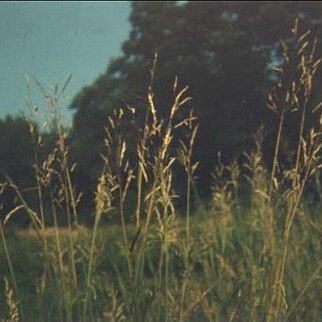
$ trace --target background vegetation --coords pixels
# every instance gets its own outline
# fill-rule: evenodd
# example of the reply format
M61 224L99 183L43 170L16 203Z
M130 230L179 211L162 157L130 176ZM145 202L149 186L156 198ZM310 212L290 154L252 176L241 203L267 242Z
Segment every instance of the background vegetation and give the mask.
M95 82L82 90L73 100L71 108L75 111L73 125L69 132L71 162L77 162L75 183L78 190L84 193L80 206L85 214L95 207L91 202L102 163L99 155L103 148L104 126L106 118L117 107L135 107L143 122L146 103L146 89L149 83L149 67L154 58L155 53L159 53L155 84L155 101L164 114L172 98L171 90L174 78L177 75L180 83L189 85L192 105L200 124L194 152L200 163L197 174L198 193L204 198L209 197L211 182L209 172L213 171L219 150L225 160L239 159L243 152L251 149L253 135L261 124L274 124L274 117L264 107L269 90L276 80L276 76L270 67L279 65L283 60L279 50L281 45L280 39L290 43L289 31L295 17L299 17L303 29L310 29L317 39L321 39L321 7L319 3L291 2L271 3L232 3L222 2L206 3L188 2L184 4L173 2L150 3L136 2L132 4L132 13L130 19L132 26L129 38L123 45L123 54L109 63L106 72L98 77ZM32 178L26 169L33 162L27 139L20 140L21 148L15 150L7 137L8 133L1 137L1 155L0 166L13 178L16 183L25 187L33 186ZM275 127L265 126L266 135L263 154L266 162L272 154ZM19 137L26 127L20 119L1 120L1 127L11 127L12 136ZM294 130L293 120L286 125L290 139ZM16 172L7 160L14 160L20 170ZM318 76L315 82L317 89L320 81ZM128 125L125 130L130 133ZM43 145L49 144L45 139Z

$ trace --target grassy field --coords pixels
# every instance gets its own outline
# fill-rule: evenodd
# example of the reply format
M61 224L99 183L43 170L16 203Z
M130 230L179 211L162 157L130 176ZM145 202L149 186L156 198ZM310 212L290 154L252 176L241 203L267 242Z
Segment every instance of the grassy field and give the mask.
M321 104L312 102L312 83L320 61L315 56L315 45L308 42L308 34L299 34L296 24L292 33L297 42L284 47L285 64L278 69L279 80L269 95L268 105L276 114L276 142L270 165L265 164L262 153L263 141L263 130L259 130L254 140L254 149L245 154L243 162L222 163L219 155L214 172L211 198L205 205L198 199L195 187L195 175L198 163L194 162L192 156L198 125L192 112L181 113L188 101L187 88L179 90L176 80L174 84L174 99L167 116L160 117L154 103L153 82L148 90L147 99L146 123L137 131L136 152L127 150L134 145L121 135L123 122L135 117L135 109L119 109L106 121L104 167L98 180L95 198L94 225L84 228L78 221L78 198L72 180L73 167L69 167L66 134L56 118L57 139L53 149L43 161L37 157L37 144L41 141L31 124L30 131L35 143L35 169L38 203L36 208L28 204L20 190L8 176L0 188L11 189L16 195L19 204L7 214L1 225L0 271L1 275L0 320L7 321L283 321L322 321L321 283L322 253L321 244L322 222L319 201L313 206L308 203L309 190L320 180L322 122L307 122L311 119L321 120ZM285 142L284 133L285 120L291 113L298 113L298 136L290 150L294 151L286 165L280 155ZM185 174L182 184L184 195L180 214L176 206L178 197L173 186L174 166L180 164ZM29 216L32 229L27 231L10 231L10 220L17 215ZM117 218L119 225L102 224L106 216ZM44 204L44 195L51 197L51 208ZM49 215L53 224L49 227L46 221ZM60 228L61 216L67 227ZM290 72L295 65L296 73ZM152 66L151 80L155 70Z
M277 290L272 289L272 268L276 259L267 254L265 236L263 232L265 224L259 213L248 209L228 209L225 214L220 215L213 210L205 214L201 213L192 217L189 247L185 241L185 222L181 219L172 221L167 253L167 275L163 263L160 238L151 239L146 247L144 268L139 277L137 289L133 290L122 243L122 230L120 226L103 227L97 231L94 262L90 288L88 311L85 316L81 313L86 289L86 271L93 231L86 228L77 228L73 233L75 266L77 273L77 288L71 289L61 287L59 283L66 283L70 288L72 283L68 255L69 230L63 228L59 230L62 245L61 256L65 262L61 272L58 267L51 267L50 273L45 270L42 251L34 231L19 231L7 233L6 238L17 286L17 292L13 292L12 304L8 303L9 291L5 292L4 281L2 281L1 312L3 319L10 317L14 320L14 302L18 305L16 313L21 320L30 321L63 321L67 319L67 309L71 311L70 321L98 321L139 320L146 321L173 321L180 317L184 321L262 321L264 317L268 292ZM294 224L289 240L289 246L283 282L281 321L320 321L322 315L321 292L322 287L321 278L321 242L322 222L318 212L315 214L304 210ZM53 229L46 229L45 233L52 265L57 266L56 259L57 246ZM6 276L10 282L10 272L4 250L1 248L0 258L1 264L1 276ZM135 234L135 226L127 227L128 235L133 238ZM136 250L129 255L134 266L137 255ZM139 301L135 317L132 312L135 304L129 301ZM274 248L278 256L283 246L279 244Z

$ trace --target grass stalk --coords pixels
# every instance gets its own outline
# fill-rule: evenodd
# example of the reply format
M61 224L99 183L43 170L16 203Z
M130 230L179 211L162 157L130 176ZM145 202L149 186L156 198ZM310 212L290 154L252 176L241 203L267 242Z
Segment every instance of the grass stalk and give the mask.
M5 236L2 222L0 220L0 229L1 237L5 253L7 263L9 270L10 276L13 284L14 290L15 293L18 299L20 316L22 321L25 321L25 317L22 302L22 298L19 291L16 277L12 263L11 257L8 248Z

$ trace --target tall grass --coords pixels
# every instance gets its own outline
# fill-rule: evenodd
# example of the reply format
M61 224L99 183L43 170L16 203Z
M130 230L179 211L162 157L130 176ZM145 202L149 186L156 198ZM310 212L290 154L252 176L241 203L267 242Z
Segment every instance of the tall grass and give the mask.
M130 108L118 109L106 120L105 135L105 149L101 156L104 163L95 194L94 227L86 228L80 224L77 207L81 197L73 185L73 173L75 166L68 163L68 133L61 124L59 114L54 112L55 143L46 156L40 153L42 138L33 123L29 123L34 145L34 165L38 207L32 208L22 192L8 176L2 188L15 190L19 203L7 216L0 226L3 250L0 254L7 266L4 293L6 299L1 305L5 308L0 318L6 320L103 321L319 321L322 317L320 271L322 267L321 254L321 219L307 206L303 197L310 179L314 177L321 166L321 122L311 122L321 119L320 103L313 101L313 82L320 61L316 57L316 42L311 42L309 32L301 34L296 21L292 32L291 43L283 45L284 64L276 70L280 78L268 97L268 105L276 115L276 131L274 152L269 166L265 164L263 155L264 129L259 129L254 139L254 149L245 153L242 165L236 161L224 165L219 153L213 173L212 196L204 211L193 210L198 162L194 162L193 149L198 133L197 121L189 105L188 86L180 89L176 78L173 87L173 100L167 114L161 116L154 97L155 60L151 68L151 81L147 94L146 112L143 124L138 120L136 109ZM32 281L32 297L37 308L30 313L21 275L17 269L19 258L27 255L23 253L13 255L18 237L6 237L5 230L8 221L22 210L30 218L40 254L36 281ZM181 197L174 189L174 167L182 166L185 177L183 181L185 206L179 213L176 202ZM50 95L39 82L35 83L44 94L50 111L59 110L59 99L63 91ZM293 141L288 140L285 129L289 117L296 120L297 134ZM117 216L120 224L116 226L102 226L103 216ZM127 137L123 124L137 124L136 136ZM285 163L282 157L283 146L290 141L289 151L296 151ZM35 238L24 233L24 240ZM66 222L66 229L60 227L60 222ZM24 252L34 251L25 245ZM49 230L48 217L54 227Z
M320 154L322 145L320 140L321 130L321 122L310 125L307 121L311 114L320 113L314 117L320 120L321 114L312 102L313 81L320 62L316 57L316 41L310 44L308 40L309 31L300 35L297 20L292 30L295 41L292 49L284 43L284 56L287 62L281 70L281 77L270 97L270 105L279 116L279 124L270 184L267 204L271 204L273 188L279 194L283 196L282 203L284 210L281 217L281 231L275 234L278 238L277 242L280 249L272 256L276 259L273 267L274 275L271 281L271 289L268 298L266 317L267 321L279 320L284 315L287 308L284 280L288 250L290 243L290 234L294 221L300 210L300 204L308 179L321 167ZM296 144L293 148L296 152L296 156L289 168L283 170L278 179L277 174L278 159L284 118L285 114L293 111L300 113L300 119ZM278 230L278 226L273 222L278 220L276 214L270 224L272 230ZM295 65L297 70L290 72L286 70ZM284 188L280 187L284 182Z

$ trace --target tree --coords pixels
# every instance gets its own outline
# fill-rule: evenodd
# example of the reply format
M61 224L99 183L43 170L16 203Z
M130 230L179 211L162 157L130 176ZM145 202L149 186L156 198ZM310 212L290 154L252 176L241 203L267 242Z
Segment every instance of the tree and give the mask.
M30 136L27 122L22 118L19 117L15 119L8 117L4 120L0 120L0 130L1 134L0 139L0 170L8 175L17 181L24 189L34 175L32 169L33 159L32 142Z
M16 185L22 188L22 190L30 188L35 184L34 180L33 161L33 151L32 142L29 131L27 122L22 118L14 118L8 117L4 120L0 120L0 183L4 183L8 179L4 176L9 176ZM13 190L8 188L4 190L0 197L1 202L0 207L1 219L7 212L13 208L14 198L14 194Z
M157 106L160 111L168 106L172 93L172 84L176 75L179 79L179 83L190 86L190 93L193 98L193 107L199 119L200 129L195 151L197 159L201 160L199 175L200 186L207 192L210 184L209 174L213 169L218 151L222 151L227 158L237 157L244 150L250 147L255 130L270 116L264 107L268 88L272 80L268 65L280 60L276 55L280 39L286 40L295 17L299 17L303 25L317 31L321 23L322 6L318 3L292 2L260 2L256 3L226 2L188 2L183 5L176 2L133 2L130 20L132 27L129 38L123 45L123 54L109 63L106 73L99 77L94 84L83 89L75 98L71 107L76 109L73 132L73 153L78 163L83 185L92 188L100 167L98 152L102 149L104 119L116 107L129 105L143 111L146 101L146 93L149 82L149 68L156 52L158 57L155 87Z

